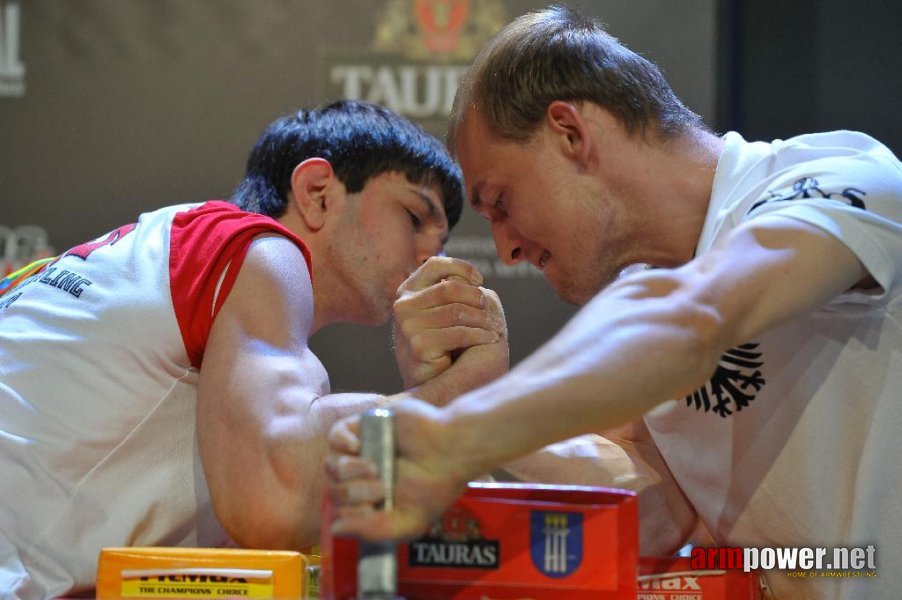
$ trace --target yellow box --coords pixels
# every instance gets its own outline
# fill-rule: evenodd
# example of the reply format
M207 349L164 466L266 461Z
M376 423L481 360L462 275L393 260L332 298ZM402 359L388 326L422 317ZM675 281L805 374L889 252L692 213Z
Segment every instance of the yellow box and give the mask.
M319 589L319 579L321 564L321 559L318 547L313 549L314 554L305 554L307 561L305 585L305 600L319 600L320 596Z
M99 558L96 587L96 597L101 600L137 598L236 598L296 600L303 600L306 596L308 558L299 552L232 549L205 549L162 547L131 547L127 548L103 548Z

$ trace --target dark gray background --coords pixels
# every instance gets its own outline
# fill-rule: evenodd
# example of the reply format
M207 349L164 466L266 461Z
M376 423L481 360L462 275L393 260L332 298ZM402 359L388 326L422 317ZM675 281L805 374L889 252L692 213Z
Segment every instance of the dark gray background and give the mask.
M19 57L25 68L23 96L0 98L0 226L35 224L45 228L55 250L63 250L135 219L138 213L172 203L227 197L240 179L248 150L268 123L280 115L330 99L324 79L324 57L339 53L383 60L371 41L387 2L339 0L0 0L0 9L15 3L20 12ZM784 137L804 131L843 127L864 129L899 149L902 133L897 115L900 87L900 3L875 1L863 3L759 0L600 0L575 3L606 22L612 34L661 66L679 96L717 130L736 129L750 138ZM489 270L487 284L499 290L509 318L512 358L515 363L550 336L573 312L534 273L501 269L486 246L488 230L468 212L454 233L462 255L485 263ZM335 325L318 334L312 344L331 373L334 389L391 392L400 388L387 330ZM546 4L542 2L497 0L508 19ZM473 11L492 2L470 0Z

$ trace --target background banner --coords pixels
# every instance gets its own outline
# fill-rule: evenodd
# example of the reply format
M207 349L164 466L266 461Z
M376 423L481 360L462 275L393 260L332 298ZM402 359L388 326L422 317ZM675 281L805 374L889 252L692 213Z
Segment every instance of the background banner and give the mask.
M247 153L267 124L282 114L346 96L379 102L418 121L431 132L441 137L458 78L487 39L509 20L547 2L504 0L191 0L0 0L0 224L6 233L22 226L37 226L47 233L40 243L59 252L134 220L139 213L169 204L228 197L242 175ZM684 102L716 127L718 4L715 0L598 0L576 4L602 19L617 38L660 65ZM497 259L487 225L467 210L446 250L476 263L502 298L509 321L512 362L517 362L557 330L575 309L557 299L536 270L525 263L509 269ZM397 391L401 385L390 349L389 330L336 325L317 334L312 344L330 372L335 390Z

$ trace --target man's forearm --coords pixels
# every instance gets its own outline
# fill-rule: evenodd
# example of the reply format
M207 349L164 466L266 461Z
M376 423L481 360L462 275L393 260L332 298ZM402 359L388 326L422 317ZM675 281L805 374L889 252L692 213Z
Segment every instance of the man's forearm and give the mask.
M609 297L594 299L550 342L503 377L460 398L445 409L449 427L460 440L460 449L475 475L494 468L554 442L632 422L659 403L691 391L703 383L716 366L720 354L713 340L718 336L716 318L703 306L651 294L637 299L648 290L637 292L624 286Z
M508 370L509 363L506 338L497 343L470 347L462 353L450 368L429 380L406 391L411 395L437 406L444 406L458 397L481 386L489 383Z
M653 482L620 446L598 435L588 434L546 446L538 451L506 464L492 476L499 478L512 478L518 481L568 485L581 485L613 487L638 491Z

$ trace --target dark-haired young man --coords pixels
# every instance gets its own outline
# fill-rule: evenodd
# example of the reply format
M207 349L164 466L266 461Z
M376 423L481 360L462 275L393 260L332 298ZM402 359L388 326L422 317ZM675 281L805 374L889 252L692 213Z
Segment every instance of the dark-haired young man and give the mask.
M584 307L556 337L500 379L439 408L407 400L395 406L400 453L394 512L374 513L369 502L379 500L382 488L372 485L371 466L357 457L356 419L340 422L333 431L329 468L334 499L343 505L334 530L373 538L416 535L452 501L469 479L554 440L619 426L637 462L656 471L640 496L642 552L655 554L675 551L701 521L717 544L730 546L858 549L872 558L857 577L788 577L776 570L766 574L778 598L893 598L902 586L902 574L892 566L902 553L902 395L902 167L890 150L866 134L839 131L765 143L748 143L737 133L715 136L678 100L656 67L621 45L592 20L568 8L554 7L516 19L482 50L458 90L449 138L450 149L459 156L472 207L489 221L500 258L511 263L528 261L537 267L560 296ZM633 264L656 268L621 276ZM607 480L616 484L618 468L611 464Z
M249 156L246 176L232 200L163 208L68 252L6 291L0 303L0 598L44 598L79 592L93 587L98 553L105 546L146 545L217 546L229 541L248 547L300 549L318 541L326 432L334 420L387 401L375 394L331 394L327 373L308 347L308 338L324 326L339 321L376 325L389 321L397 299L397 356L405 384L437 405L507 369L506 327L495 294L479 287L482 276L464 261L436 257L460 213L462 198L459 170L440 143L403 118L374 105L346 100L279 119L264 133Z

